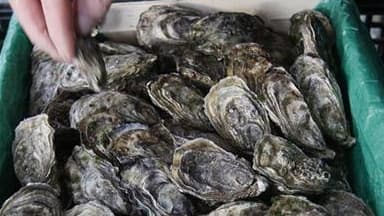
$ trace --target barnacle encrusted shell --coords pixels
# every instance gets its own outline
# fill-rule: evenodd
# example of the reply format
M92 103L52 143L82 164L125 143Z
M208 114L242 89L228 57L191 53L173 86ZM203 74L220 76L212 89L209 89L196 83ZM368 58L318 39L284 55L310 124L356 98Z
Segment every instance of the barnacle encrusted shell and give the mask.
M220 135L232 141L235 147L247 154L252 154L255 143L271 131L267 114L259 98L254 93L249 90L244 81L235 76L223 79L213 87L205 98L205 112L213 126Z
M255 197L265 191L268 185L267 180L257 174L252 170L251 166L245 159L239 158L221 148L209 140L200 138L191 141L179 147L175 151L171 169L173 177L183 192L190 194L204 200L218 202L227 202L242 198Z
M280 195L280 196L273 198L272 206L271 206L266 215L267 216L278 216L282 215L287 216L328 216L329 214L327 210L323 207L310 201L305 197L301 196L285 195Z
M237 202L233 202L222 205L218 208L208 214L208 216L260 216L265 215L269 207L264 204L259 202L241 201L235 201Z
M0 211L0 216L7 216L30 215L53 216L59 216L63 215L61 208L61 204L58 198L58 193L52 188L48 185L43 183L31 183L20 189L4 202Z
M48 116L45 114L41 114L36 116L26 119L19 123L15 131L15 138L12 147L12 151L15 173L22 185L25 185L29 183L49 183L56 187L57 179L55 175L55 155L53 139L54 133L54 129L48 124Z
M186 82L177 74L165 74L159 76L157 80L149 82L147 85L147 90L152 102L157 106L164 110L174 118L177 121L190 126L202 129L211 130L211 126L209 121L207 117L204 112L204 97L202 93L196 88L192 86L188 86Z
M312 114L312 116L322 131L324 135L332 140L335 145L339 145L345 147L350 147L355 143L355 139L351 135L348 127L341 96L340 89L333 75L329 70L327 64L320 58L310 55L300 55L297 59L293 66L291 67L290 72L295 79L308 104Z
M327 148L321 130L313 119L309 108L302 94L296 86L292 77L281 67L273 67L266 75L266 77L262 85L263 96L265 99L266 108L268 111L270 119L278 125L285 137L292 141L300 147L306 152L322 158L332 158L335 156L335 152Z
M113 212L106 206L103 205L96 201L90 201L90 202L83 204L79 204L70 209L65 212L65 216L114 216Z
M308 157L297 147L292 143L282 138L272 135L267 135L256 144L253 161L253 168L260 173L266 176L276 185L278 190L285 193L294 193L298 192L303 193L319 193L324 191L328 186L331 176L328 166L324 162L319 159Z

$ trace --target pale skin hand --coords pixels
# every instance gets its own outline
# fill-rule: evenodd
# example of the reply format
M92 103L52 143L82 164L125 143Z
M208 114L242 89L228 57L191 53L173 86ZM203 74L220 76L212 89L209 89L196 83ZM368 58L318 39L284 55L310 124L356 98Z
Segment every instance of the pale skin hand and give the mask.
M60 61L71 62L75 56L75 43L77 35L85 35L89 34L93 27L99 23L104 17L112 1L113 0L10 0L10 4L14 11L22 27L32 43L49 54L55 59Z

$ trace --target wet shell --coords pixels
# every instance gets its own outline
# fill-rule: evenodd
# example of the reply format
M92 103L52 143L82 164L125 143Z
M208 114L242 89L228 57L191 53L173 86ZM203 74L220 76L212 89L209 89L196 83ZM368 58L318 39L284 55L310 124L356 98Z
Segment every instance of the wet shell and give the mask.
M273 198L273 202L271 207L268 211L266 215L269 216L278 216L282 215L287 216L325 216L329 215L328 211L323 207L314 203L310 202L306 197L300 196L282 195L277 197Z
M105 206L101 204L96 201L90 201L90 202L83 204L81 204L77 205L70 209L65 212L65 216L114 216L113 212L106 206Z
M159 48L159 46L170 45L178 45L187 43L188 35L190 28L191 24L200 18L200 13L191 9L181 7L177 6L165 5L154 5L156 6L151 6L148 10L143 12L140 16L136 29L137 29L137 37L139 44L148 48Z
M15 131L15 138L12 147L13 161L16 175L23 186L29 183L49 183L56 187L57 187L57 177L55 174L55 155L53 139L54 133L54 129L48 124L48 116L46 114L42 114L26 119L20 122Z
M233 45L240 43L253 42L262 35L261 31L264 26L264 23L260 17L243 13L229 12L219 12L217 13L211 14L203 18L192 24L191 33L191 38L197 46L196 49L207 54L212 54L220 58L224 57L225 50Z
M59 216L63 215L61 208L60 200L57 197L58 195L55 190L50 187L49 185L41 183L31 183L23 187L4 202L2 207L0 211L0 216L30 215L53 216Z
M185 81L179 76L176 74L168 74L164 75L161 75L157 80L149 82L147 85L147 90L152 102L157 106L164 110L174 118L177 121L190 126L201 129L211 130L211 126L207 117L204 112L204 97L200 91L196 88L187 85Z
M254 93L250 91L244 82L239 78L234 76L223 79L213 87L205 98L205 111L212 125L221 136L232 141L235 147L247 154L252 154L255 143L271 131L267 114L260 101Z
M342 191L330 191L322 195L319 202L322 205L329 211L331 216L347 215L362 216L373 216L374 214L364 202L359 198L353 194L348 192Z
M104 205L108 206L113 212L121 214L129 214L130 206L124 199L124 194L120 191L118 173L118 168L113 166L112 164L96 155L95 153L82 146L75 146L75 147L71 156L67 161L65 169L68 179L67 186L72 195L74 204L83 204L94 200L99 202Z
M225 204L221 206L215 210L211 212L208 216L260 216L265 215L269 207L262 203L243 201L236 201L238 202L233 202Z
M281 67L275 67L268 72L262 85L262 89L270 119L278 125L285 137L292 141L309 154L323 158L334 158L335 152L327 148L327 147L320 129L313 119L310 110L301 93L296 86L292 77Z
M285 193L294 193L298 192L303 193L319 193L324 191L328 186L331 176L328 166L318 159L308 157L297 147L292 143L282 138L271 135L267 135L257 143L255 149L253 161L253 168L260 173L268 177L272 181L274 182L278 190Z
M309 106L313 117L325 136L331 139L337 145L345 147L350 147L355 143L355 139L351 137L347 123L340 91L340 89L334 77L330 72L326 63L322 59L308 55L301 55L296 61L289 71L294 77Z
M147 209L148 215L193 215L194 209L191 201L183 194L179 190L175 184L168 178L167 165L163 164L159 161L149 158L141 158L136 160L132 166L125 167L121 172L122 186L134 197L137 209Z
M227 202L242 198L255 197L265 191L268 185L266 179L256 174L252 169L250 164L245 160L237 157L221 148L209 140L203 139L195 139L176 149L171 168L173 177L184 193L190 194L204 200L218 202Z

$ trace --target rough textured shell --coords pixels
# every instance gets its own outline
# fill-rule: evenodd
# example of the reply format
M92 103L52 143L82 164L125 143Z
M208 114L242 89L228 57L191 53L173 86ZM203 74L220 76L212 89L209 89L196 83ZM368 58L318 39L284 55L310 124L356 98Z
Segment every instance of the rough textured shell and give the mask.
M83 204L81 204L77 205L70 209L65 212L65 216L114 216L113 212L106 206L105 206L101 204L96 201L90 201L90 202Z
M265 215L269 207L262 203L243 201L236 201L238 202L233 202L225 204L221 206L215 210L211 212L208 216L260 216Z
M326 63L322 59L308 55L300 55L290 70L290 72L294 77L309 106L313 117L321 129L324 135L328 137L338 145L346 147L350 147L355 143L355 139L351 137L347 123L340 91L340 89L334 77L330 72Z
M205 139L195 139L176 149L173 160L173 163L171 168L173 177L182 190L182 191L190 194L204 200L220 202L227 202L242 198L252 197L256 197L266 190L268 184L265 178L257 175L252 169L249 163L245 160L237 157L221 148L209 140Z
M373 216L374 214L364 202L359 198L353 194L348 192L342 191L329 191L324 194L320 199L319 203L325 207L329 211L332 216L344 215L365 216Z
M75 147L71 156L68 160L65 169L68 179L67 186L72 194L74 204L82 204L94 200L96 200L107 206L116 213L123 214L128 214L129 210L130 210L129 205L124 199L124 194L120 191L118 173L118 168L113 166L112 164L96 155L95 153L90 150L85 149L83 146L75 146Z
M31 183L50 183L56 186L55 165L55 154L53 142L54 129L48 124L48 116L45 114L41 114L37 116L29 118L19 123L15 131L15 139L13 143L12 150L15 172L20 182L24 185Z
M211 126L207 117L204 112L204 98L201 92L196 88L187 85L185 81L179 76L176 74L167 74L165 75L161 75L157 80L149 82L147 86L147 90L150 97L153 103L157 106L164 110L169 114L177 121L190 126L198 128L210 130Z
M262 32L260 30L265 26L261 18L243 13L229 12L219 12L217 13L211 14L199 20L192 25L191 34L192 39L197 45L196 49L207 54L213 54L219 58L223 57L226 48L238 43L255 42L255 39L259 38Z
M41 183L31 183L23 187L4 202L2 207L0 211L0 216L7 216L30 215L53 216L59 216L63 215L61 208L60 200L57 197L58 195L55 190L50 187L49 185Z
M271 69L266 75L266 78L262 85L262 90L266 103L265 102L271 120L278 125L285 137L292 141L304 150L312 155L324 158L332 158L335 156L335 152L327 148L327 147L320 129L313 119L309 108L302 94L296 86L292 77L281 67Z
M148 209L148 215L193 215L194 209L192 203L185 195L180 192L178 188L168 177L168 166L155 159L147 158L141 158L136 160L132 166L125 167L121 172L122 185L127 191L127 193L133 193L132 195L135 199L136 207L142 209Z
M137 29L137 37L139 44L148 48L157 48L163 45L174 45L183 44L187 42L189 30L191 25L195 21L200 18L200 14L194 10L177 6L165 5L154 5L156 6L151 6L148 10L143 12L140 16L136 29Z
M220 135L232 141L235 147L247 154L252 154L255 143L260 139L271 131L267 114L260 101L254 93L250 91L244 82L239 78L234 76L223 79L213 87L205 98L205 112L213 126Z
M253 168L267 177L276 184L277 189L285 193L294 193L298 192L303 193L318 193L324 191L327 187L331 177L329 169L320 159L310 158L304 154L301 150L292 143L282 138L271 135L267 135L257 143L255 149L253 161Z
M282 215L287 216L325 216L329 215L328 211L323 207L314 203L310 202L306 197L299 196L285 195L281 195L273 199L272 205L268 211L267 216L278 216Z
M104 56L111 55L123 55L132 53L145 54L147 53L142 49L136 46L131 45L126 43L121 43L109 41L104 41L106 42L98 43L98 45L99 49L102 53Z

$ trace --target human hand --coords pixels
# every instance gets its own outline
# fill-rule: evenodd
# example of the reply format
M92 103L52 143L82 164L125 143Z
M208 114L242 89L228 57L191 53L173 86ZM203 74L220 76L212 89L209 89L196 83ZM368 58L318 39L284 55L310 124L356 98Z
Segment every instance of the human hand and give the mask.
M104 17L112 1L113 0L10 0L10 4L14 11L20 23L30 40L39 48L51 55L54 59L67 62L71 62L75 55L75 46L77 33L84 35L89 34L93 27L99 23Z

